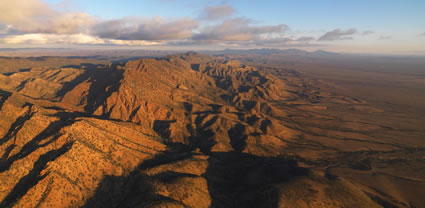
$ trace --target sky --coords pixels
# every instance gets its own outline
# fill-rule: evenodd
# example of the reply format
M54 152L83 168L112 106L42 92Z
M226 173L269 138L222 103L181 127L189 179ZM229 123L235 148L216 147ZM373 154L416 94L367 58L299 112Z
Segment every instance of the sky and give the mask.
M295 48L307 50L324 50L349 53L410 54L425 54L425 1L421 0L263 0L116 0L0 0L0 48L62 47L73 48L127 48L181 50L218 50L228 48L242 49L255 48Z

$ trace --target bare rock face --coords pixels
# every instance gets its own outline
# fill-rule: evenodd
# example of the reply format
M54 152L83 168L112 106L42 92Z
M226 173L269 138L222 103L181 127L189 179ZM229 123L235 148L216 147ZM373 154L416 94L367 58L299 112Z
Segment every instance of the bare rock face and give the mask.
M339 106L338 101L348 102L349 108L359 110L370 108L367 104L335 95L327 96L291 70L277 69L284 78L239 62L220 57L213 57L192 53L188 53L157 59L144 59L129 61L125 64L89 65L79 68L39 68L6 76L0 75L0 193L0 207L138 207L360 207L380 207L375 201L379 194L325 171L340 145L327 145L322 131L329 131L329 137L336 138L352 133L343 129L332 132L328 129L306 122L318 119L331 121L335 118L320 113L330 106ZM377 143L373 146L355 140L347 151L362 151L366 149L384 149L390 151L398 147ZM360 135L358 140L365 139L366 135ZM361 127L367 124L357 123Z

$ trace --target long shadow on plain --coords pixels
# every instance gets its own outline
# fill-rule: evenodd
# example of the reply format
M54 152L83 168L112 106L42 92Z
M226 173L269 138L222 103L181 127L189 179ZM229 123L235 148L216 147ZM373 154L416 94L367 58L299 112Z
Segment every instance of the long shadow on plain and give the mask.
M174 162L190 158L192 154L188 146L181 144L169 144L169 150L158 154L151 159L143 161L138 167L127 176L106 176L98 186L93 196L89 199L88 199L83 207L91 208L94 207L137 207L135 206L144 207L148 207L160 202L168 201L178 203L180 203L170 198L159 195L154 192L154 188L151 183L155 177L160 177L166 180L170 178L180 176L180 173L171 172L167 172L162 175L152 176L147 176L143 171L157 166Z
M208 188L211 198L211 203L210 207L266 207L274 208L278 207L279 197L279 190L274 186L278 183L284 183L292 180L297 177L308 175L308 169L299 167L295 160L279 157L262 157L244 153L234 152L217 152L212 153L208 161L208 167L206 171L203 175L207 180Z
M303 176L308 174L308 169L299 167L296 161L291 159L276 157L271 158L256 156L244 153L234 152L211 152L208 161L208 167L206 171L202 176L207 180L208 187L208 191L211 197L211 202L210 207L278 207L279 197L279 190L275 187L276 183L284 183L292 180L297 177ZM161 165L168 164L182 160L189 159L194 155L200 153L194 153L190 147L182 144L174 144L173 150L167 151L159 154L153 158L143 162L133 171L127 176L107 176L99 185L95 193L86 203L83 207L149 207L166 202L184 206L187 206L174 199L156 194L153 182L159 180L166 184L172 184L174 180L183 177L200 177L192 174L167 171L154 175L146 175L143 171Z

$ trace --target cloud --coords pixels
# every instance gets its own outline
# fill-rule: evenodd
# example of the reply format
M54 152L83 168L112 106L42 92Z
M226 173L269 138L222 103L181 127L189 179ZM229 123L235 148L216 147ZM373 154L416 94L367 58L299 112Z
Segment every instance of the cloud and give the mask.
M256 39L251 42L250 46L268 46L266 47L273 46L282 46L291 44L295 44L297 43L295 39L290 37L282 37L264 38L261 37Z
M211 45L225 47L238 47L242 48L261 47L284 48L293 47L315 46L309 42L316 39L312 37L299 37L299 38L287 36L285 33L289 28L288 26L283 24L275 25L256 25L254 21L244 18L232 18L226 20L221 23L207 26L199 28L199 30L193 34L192 38L181 41L172 41L167 43L167 45L176 46L188 46Z
M371 30L366 30L364 31L360 34L365 35L373 34L375 32Z
M421 33L420 36L425 36L425 32L423 33Z
M16 0L10 1L0 1L0 34L7 34L11 35L24 34L31 34L30 36L20 36L20 38L28 38L33 37L35 42L40 42L39 35L32 35L35 34L84 34L98 37L104 39L131 40L141 41L186 39L192 36L192 30L198 27L197 21L191 19L165 20L159 17L151 19L133 17L111 20L104 20L96 19L86 13L74 12L60 12L53 10L51 6L41 0ZM13 35L12 39L17 37Z
M43 34L35 33L33 34L11 35L4 38L0 40L1 43L10 44L40 44L38 45L47 44L63 44L86 45L159 45L162 43L148 41L126 40L103 39L101 38L84 34Z
M191 46L208 45L210 44L215 46L228 47L251 48L259 47L276 48L300 47L318 46L317 44L313 44L309 42L310 38L307 39L303 38L299 39L292 37L286 37L283 35L279 36L272 37L264 36L257 36L251 39L241 40L237 40L219 41L221 40L213 41L201 41L193 40L175 41L167 43L167 45L174 46Z
M192 36L192 30L198 27L198 22L194 20L185 18L176 20L165 20L160 17L158 17L151 19L147 19L132 17L128 17L128 18L99 22L92 29L92 34L104 38L122 40L143 40L148 41L171 40L179 40L189 38Z
M254 47L258 46L265 47L278 48L299 47L305 47L320 46L317 44L309 43L315 39L312 37L299 37L301 38L289 37L282 36L280 37L261 37L256 39L252 41L249 42L251 43L247 46Z
M392 38L392 36L388 36L382 35L377 39L382 40L387 40Z
M58 34L46 34L35 33L31 34L14 35L8 36L2 39L2 42L6 44L55 44L59 43L74 44L103 44L106 42L99 38L83 34L74 34L70 35Z
M258 26L252 26L252 20L242 18L235 18L231 19L226 19L223 23L207 27L201 28L199 33L195 33L192 38L193 40L203 42L228 41L246 41L255 39L262 35L267 35L280 34L287 30L289 26L282 24L278 25Z
M353 35L357 33L358 32L355 28L351 28L346 30L337 29L327 32L318 39L318 41L329 41L344 40L351 39L353 38L348 36Z
M115 45L119 45L136 46L150 46L159 45L163 45L163 43L159 42L150 41L138 40L120 40L112 39L108 39L104 41L107 43L105 44Z
M86 13L71 12L65 13L61 13L54 10L47 4L40 0L14 0L12 1L0 1L0 23L9 26L9 30L18 33L44 33L67 34L75 34L83 32L87 29L89 25L93 23L93 18Z
M86 13L78 12L71 12L65 9L60 11L56 10L43 0L0 0L0 42L6 44L41 44L118 45L200 45L213 44L217 46L258 46L277 47L311 45L311 41L316 40L312 37L288 37L285 33L289 28L286 24L270 25L259 25L253 20L246 18L230 18L236 12L231 6L225 5L206 7L198 19L185 18L167 19L160 17L147 18L139 17L127 17L109 20L104 20L93 17ZM339 33L342 38L347 31L334 30ZM165 1L176 1L174 0L161 0ZM330 39L336 39L333 35ZM322 39L329 39L328 36Z
M296 40L299 42L309 42L315 40L315 38L307 36L302 36L304 37L300 37Z
M9 34L10 32L10 26L9 25L1 24L0 25L0 35L3 34Z
M200 19L212 21L216 20L220 20L224 19L233 15L235 11L231 6L225 5L217 5L219 6L205 7L202 13L199 17Z

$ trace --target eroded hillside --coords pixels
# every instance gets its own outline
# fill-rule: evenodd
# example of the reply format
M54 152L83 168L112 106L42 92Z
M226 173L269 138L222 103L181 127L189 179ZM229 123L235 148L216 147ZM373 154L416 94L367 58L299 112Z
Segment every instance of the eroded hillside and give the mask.
M157 59L140 59L121 64L99 65L86 64L70 68L36 68L0 76L0 195L1 207L137 207L342 207L423 206L425 202L420 196L420 190L425 190L423 162L425 147L420 142L425 132L411 130L385 122L368 121L368 115L385 117L385 111L370 105L362 100L328 92L322 88L329 83L311 79L296 71L275 67L253 67L227 58L188 53ZM406 195L407 190L416 194Z

